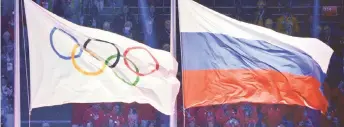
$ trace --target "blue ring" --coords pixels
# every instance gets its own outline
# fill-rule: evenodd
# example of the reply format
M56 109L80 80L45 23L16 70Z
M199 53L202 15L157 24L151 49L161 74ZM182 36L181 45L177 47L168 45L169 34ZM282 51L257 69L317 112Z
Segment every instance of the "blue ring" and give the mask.
M51 30L50 35L50 43L53 50L56 54L56 55L65 60L70 60L71 58L71 56L64 56L59 53L54 46L53 41L53 34L54 34L56 30L60 30L61 31L73 39L76 44L79 44L76 38L68 33L61 29L59 29L55 27ZM75 59L76 58L80 57L83 51L81 47L79 53L80 54L75 55Z

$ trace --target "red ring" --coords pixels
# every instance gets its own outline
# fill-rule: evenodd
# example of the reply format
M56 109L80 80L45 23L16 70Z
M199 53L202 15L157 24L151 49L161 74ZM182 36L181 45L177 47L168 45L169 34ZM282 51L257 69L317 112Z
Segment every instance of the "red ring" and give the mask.
M150 73L143 74L139 72L136 72L134 69L130 67L127 59L124 59L124 62L127 67L133 72L139 76L143 76L151 74L159 69L159 65L160 66L156 58L146 49L142 47L137 47L137 46L135 47L131 47L126 49L123 54L123 57L126 57L130 50L138 49L142 49L146 51L153 59L156 64L155 69L149 72Z

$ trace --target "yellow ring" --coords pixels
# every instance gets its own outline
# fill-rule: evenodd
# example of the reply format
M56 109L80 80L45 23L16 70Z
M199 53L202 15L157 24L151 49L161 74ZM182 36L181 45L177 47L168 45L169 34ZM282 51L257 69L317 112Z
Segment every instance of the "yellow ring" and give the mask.
M76 51L79 46L80 45L75 44L75 46L73 48L71 55L71 59L72 63L76 70L85 75L94 76L101 74L105 69L106 65L104 62L104 64L98 71L92 72L88 72L80 68L77 64L75 60L75 55Z

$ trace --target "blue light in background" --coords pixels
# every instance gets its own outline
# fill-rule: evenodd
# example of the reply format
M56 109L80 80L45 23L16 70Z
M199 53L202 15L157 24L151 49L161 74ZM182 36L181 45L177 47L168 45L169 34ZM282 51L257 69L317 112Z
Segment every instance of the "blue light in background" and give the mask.
M144 43L149 46L153 48L159 48L159 45L156 40L155 24L155 21L152 22L154 23L150 25L150 22L152 15L149 10L150 8L150 6L148 5L146 0L138 0L138 4L140 17L141 21L142 21L141 24L144 35ZM148 31L151 31L151 34L148 33Z

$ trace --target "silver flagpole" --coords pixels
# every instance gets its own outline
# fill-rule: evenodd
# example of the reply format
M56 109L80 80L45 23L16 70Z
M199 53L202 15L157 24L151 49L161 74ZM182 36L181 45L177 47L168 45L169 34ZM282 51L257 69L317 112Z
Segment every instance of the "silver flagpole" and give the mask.
M176 50L176 46L177 48L176 43L176 0L171 0L171 5L170 10L171 8L171 13L170 17L171 18L170 29L170 51L177 60ZM173 114L170 115L170 127L177 127L177 98L175 102L174 110Z
M171 8L171 13L170 17L171 19L170 28L171 26L170 31L170 51L173 55L176 59L177 58L176 51L176 0L171 0L171 5L170 10Z
M20 34L19 29L20 31L19 20L19 14L20 16L19 9L20 0L15 0L15 56L14 63L15 61L14 70L14 127L20 127L21 125L21 116L20 97Z

